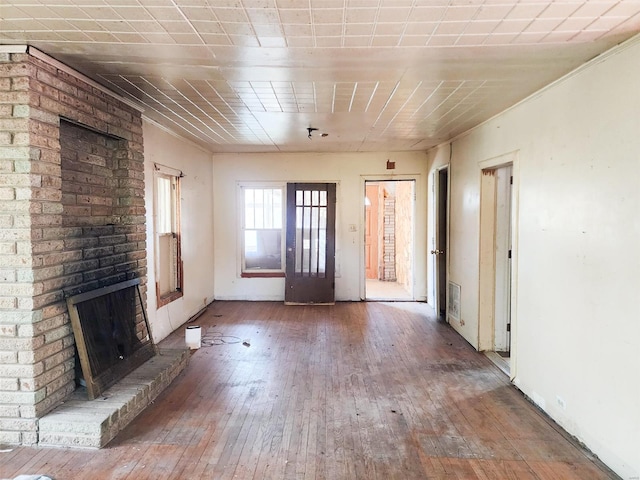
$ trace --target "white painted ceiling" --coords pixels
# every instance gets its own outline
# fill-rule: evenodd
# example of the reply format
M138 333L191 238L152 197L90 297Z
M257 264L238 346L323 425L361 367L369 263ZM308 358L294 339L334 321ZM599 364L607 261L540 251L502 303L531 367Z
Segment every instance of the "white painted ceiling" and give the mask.
M140 105L148 117L215 152L424 150L470 129L618 43L640 32L640 0L585 0L581 1L503 0L0 0L0 44L30 44ZM309 141L307 127L319 128Z

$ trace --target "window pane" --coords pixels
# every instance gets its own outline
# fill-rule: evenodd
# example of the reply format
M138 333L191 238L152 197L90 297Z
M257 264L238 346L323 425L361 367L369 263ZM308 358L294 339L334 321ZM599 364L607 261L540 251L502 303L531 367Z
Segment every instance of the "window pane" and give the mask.
M283 197L281 189L273 189L273 228L282 229L283 207Z
M158 238L158 245L157 249L158 263L157 282L160 295L165 295L175 290L175 285L173 272L174 268L173 255L173 237L169 235L163 235Z
M255 228L261 229L265 227L264 222L264 190L260 189L255 189Z
M270 270L282 270L283 212L283 188L247 188L243 187L244 191L244 236L243 267L245 271L265 269Z
M163 177L157 177L157 234L172 233L172 207L171 182L169 178Z
M272 190L268 189L264 191L264 228L273 228L273 199Z
M245 189L245 194L244 199L245 207L244 212L245 228L254 228L255 224L254 195L254 189Z
M252 230L250 231L245 231L245 266L246 270L258 270L262 269L277 270L281 269L282 265L281 252L281 239L282 235L280 230Z
M254 230L245 230L245 255L252 255L257 254L257 232Z

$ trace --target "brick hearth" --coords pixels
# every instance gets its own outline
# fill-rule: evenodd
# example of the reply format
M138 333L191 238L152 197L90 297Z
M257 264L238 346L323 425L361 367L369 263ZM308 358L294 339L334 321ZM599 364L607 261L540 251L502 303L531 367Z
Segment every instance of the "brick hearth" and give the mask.
M47 446L100 448L106 445L162 392L187 365L189 358L189 350L161 350L159 354L137 369L117 384L107 390L94 400L88 400L85 389L78 389L64 403L39 420L39 444Z

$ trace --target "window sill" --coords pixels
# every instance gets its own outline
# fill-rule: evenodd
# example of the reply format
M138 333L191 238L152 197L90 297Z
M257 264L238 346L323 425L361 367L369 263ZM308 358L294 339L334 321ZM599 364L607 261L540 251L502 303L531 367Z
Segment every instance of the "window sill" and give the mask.
M174 301L183 296L183 292L181 291L175 291L161 297L157 295L157 308L159 308L168 304Z
M285 278L285 273L283 272L241 272L241 278Z

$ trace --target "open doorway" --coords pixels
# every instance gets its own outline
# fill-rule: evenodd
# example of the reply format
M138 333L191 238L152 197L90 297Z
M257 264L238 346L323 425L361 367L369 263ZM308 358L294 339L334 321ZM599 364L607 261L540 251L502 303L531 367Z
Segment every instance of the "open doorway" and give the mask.
M494 351L504 358L509 360L511 349L511 268L512 246L511 242L512 234L511 230L512 190L512 165L507 165L496 170L496 201L495 224L495 288L494 329Z
M366 280L365 291L365 300L413 301L413 252L415 180L385 180L383 181L365 181L365 276Z
M480 231L480 347L504 372L511 374L512 284L513 194L513 163L482 169L480 211L481 220Z

